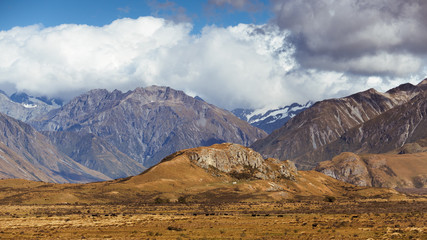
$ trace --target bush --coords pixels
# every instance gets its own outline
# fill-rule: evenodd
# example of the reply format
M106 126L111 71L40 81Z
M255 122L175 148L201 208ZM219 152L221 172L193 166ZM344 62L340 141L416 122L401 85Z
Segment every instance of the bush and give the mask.
M329 202L333 202L337 199L333 196L325 196L324 201Z
M186 197L182 196L181 195L178 199L178 203L184 203L182 204L186 203Z
M154 202L157 204L161 204L168 203L171 201L169 199L165 199L158 197L156 198L155 198Z

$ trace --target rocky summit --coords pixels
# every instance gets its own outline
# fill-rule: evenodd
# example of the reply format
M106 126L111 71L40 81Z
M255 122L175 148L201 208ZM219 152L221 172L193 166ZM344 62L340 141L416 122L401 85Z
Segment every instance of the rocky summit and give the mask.
M252 126L246 122L237 118L231 113L200 100L189 96L183 92L166 87L151 86L146 88L139 88L124 93L117 90L110 92L106 90L92 90L72 100L61 108L50 112L48 115L31 122L37 129L45 131L65 131L92 134L104 140L126 155L147 167L151 166L157 163L163 158L179 150L199 146L207 146L215 143L230 142L245 145L250 145L256 140L266 136L265 132Z
M237 144L225 143L221 144L217 144L209 147L203 147L181 151L169 157L175 157L182 154L187 155L190 160L200 167L207 170L217 170L221 172L229 174L238 178L253 178L258 179L271 180L283 178L288 179L295 179L297 174L297 170L293 163L289 161L280 161L276 159L264 159L260 154L249 148L247 148Z

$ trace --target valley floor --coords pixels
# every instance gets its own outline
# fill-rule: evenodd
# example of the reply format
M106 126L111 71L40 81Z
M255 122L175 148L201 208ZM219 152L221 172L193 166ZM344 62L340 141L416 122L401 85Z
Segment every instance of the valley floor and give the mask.
M170 203L166 204L112 205L0 205L0 239L187 239L370 239L427 239L427 200L423 198L415 198L410 200L400 201L385 201L380 199L365 201L338 201L332 202L320 201L306 201L279 203L187 204Z

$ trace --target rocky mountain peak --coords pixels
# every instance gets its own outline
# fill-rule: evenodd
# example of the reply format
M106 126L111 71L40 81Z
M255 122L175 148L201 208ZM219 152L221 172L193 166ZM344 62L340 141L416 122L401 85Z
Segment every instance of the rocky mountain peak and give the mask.
M153 85L148 87L143 88L141 87L137 88L133 91L129 92L129 94L126 99L138 100L142 104L146 104L156 102L166 101L171 102L183 102L187 101L192 98L186 95L183 91L175 90L169 87L157 86Z
M281 178L294 179L297 175L297 170L294 164L289 161L281 161L274 159L265 159L257 152L251 149L238 144L224 143L222 144L216 144L209 147L203 147L186 150L184 153L198 166L207 170L217 170L237 177L248 178L268 179L272 180Z

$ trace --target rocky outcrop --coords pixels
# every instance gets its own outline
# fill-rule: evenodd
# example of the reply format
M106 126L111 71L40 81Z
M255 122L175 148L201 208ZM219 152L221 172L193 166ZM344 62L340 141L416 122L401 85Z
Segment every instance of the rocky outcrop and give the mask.
M289 121L281 128L275 131L266 138L257 141L251 146L266 157L270 157L277 158L282 160L289 159L294 161L299 169L311 169L315 167L318 162L330 159L335 155L345 151L352 151L337 145L331 146L327 146L335 141L340 141L348 131L358 132L357 127L371 120L374 121L377 117L390 110L406 103L425 91L420 85L416 86L409 84L404 84L385 93L381 93L371 89L344 98L327 100L318 102ZM374 127L377 131L386 125L376 125ZM405 125L400 125L401 128L405 128Z
M203 147L181 151L179 154L186 154L193 163L204 169L217 171L225 173L237 178L251 179L251 178L268 180L281 179L294 179L297 175L297 170L294 164L289 161L280 161L276 159L264 159L260 154L249 148L236 144L224 143L222 144L218 144L208 147Z
M71 159L67 156L56 149L45 136L41 134L29 125L0 113L0 161L1 171L0 176L3 178L22 178L30 180L61 183L70 182L85 182L105 180L109 180L110 178L101 173L85 167Z
M246 145L251 145L255 140L266 136L266 133L235 117L232 113L209 104L201 100L190 97L183 92L174 90L168 87L161 87L154 86L145 88L140 88L124 93L117 90L110 92L106 90L93 90L74 99L57 111L52 111L46 117L31 122L38 130L53 131L66 131L82 133L91 133L114 146L123 153L147 167L154 165L167 156L179 150L194 147L211 145L215 143L230 142Z

